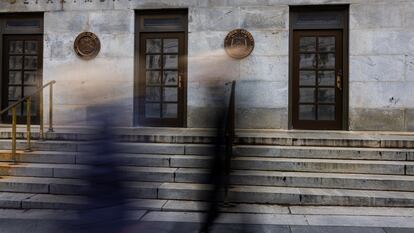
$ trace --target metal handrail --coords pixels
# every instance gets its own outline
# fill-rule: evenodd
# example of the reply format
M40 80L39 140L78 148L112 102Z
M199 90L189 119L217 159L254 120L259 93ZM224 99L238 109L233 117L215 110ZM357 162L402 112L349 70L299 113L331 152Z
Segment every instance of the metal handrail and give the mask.
M47 83L28 96L26 96L9 106L0 112L0 116L7 112L11 110L12 112L12 158L14 163L16 163L17 138L16 134L17 134L16 130L17 126L17 119L16 108L21 104L26 101L26 113L27 117L26 128L26 141L27 145L26 147L26 151L31 151L31 102L32 98L40 93L40 98L39 102L40 106L39 109L40 113L40 139L44 141L44 135L43 112L43 90L49 86L49 132L53 132L53 85L57 82L54 80Z
M232 82L227 84L231 84L231 89L228 107L226 114L224 134L225 139L225 184L224 190L225 188L225 194L224 204L228 206L228 192L230 180L231 162L233 155L233 149L235 134L235 93L236 81L232 81Z

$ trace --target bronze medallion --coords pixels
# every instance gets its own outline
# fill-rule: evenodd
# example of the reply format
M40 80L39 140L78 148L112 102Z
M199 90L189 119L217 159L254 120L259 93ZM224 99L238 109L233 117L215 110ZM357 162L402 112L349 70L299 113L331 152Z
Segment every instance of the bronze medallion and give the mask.
M75 52L76 52L78 56L82 58L87 60L95 58L98 54L100 50L100 41L98 37L93 33L89 32L84 32L80 34L79 34L76 39L74 45Z
M252 52L254 48L254 39L251 33L246 30L242 29L236 29L232 31L226 36L224 43L224 46L227 53L230 57L238 59L242 59L250 55Z

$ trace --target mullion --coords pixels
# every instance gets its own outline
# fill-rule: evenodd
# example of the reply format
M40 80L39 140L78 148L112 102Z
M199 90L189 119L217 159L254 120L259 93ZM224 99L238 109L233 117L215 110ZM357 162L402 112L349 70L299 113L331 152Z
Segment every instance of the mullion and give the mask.
M25 40L22 40L23 48L22 55L23 53L22 68L22 76L21 89L22 97L25 97L24 87L25 87L24 77L25 65L25 56L26 58L25 49ZM23 115L23 107L24 107L22 103L20 107L21 109L20 108L21 114L22 117Z
M165 60L164 51L164 40L163 38L159 38L161 39L161 71L161 78L160 89L161 87L160 94L160 98L161 96L160 103L160 114L162 120L164 117L163 111L164 95L164 58Z
M24 93L23 86L24 79L23 75L24 69L24 40L22 40L22 53L20 54L8 53L8 59L10 59L6 62L10 63L10 60L11 56L20 56L22 57L22 61L21 68L19 69L8 69L8 92L8 94L10 90L9 89L11 87L21 87L19 88L20 90L21 98L24 97ZM10 84L10 76L9 72L12 71L19 71L21 75L21 84ZM16 100L7 98L9 103L9 101L18 101L18 99ZM23 108L21 105L20 107L20 114L22 114L22 110ZM10 50L10 42L12 41L9 41L8 48L6 48ZM18 40L13 40L16 41L20 41Z
M318 115L319 107L319 81L318 83L319 77L319 36L316 36L316 44L315 59L317 59L316 62L316 74L315 92L315 119L318 120L319 120L319 113Z

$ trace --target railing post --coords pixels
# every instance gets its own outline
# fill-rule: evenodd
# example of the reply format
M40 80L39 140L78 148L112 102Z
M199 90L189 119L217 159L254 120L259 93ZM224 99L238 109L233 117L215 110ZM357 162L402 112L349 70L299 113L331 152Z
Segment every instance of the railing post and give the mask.
M26 132L26 136L27 142L26 151L31 151L31 97L28 97L26 100L26 105L27 123Z
M53 82L50 86L49 99L49 127L48 132L52 132L54 131L53 128Z
M43 109L43 88L39 93L40 97L39 95L39 103L40 101L39 105L40 113L39 112L40 116L40 127L39 132L41 141L42 140L44 140L44 123L43 114L44 116Z
M12 159L14 163L17 163L16 154L17 154L16 150L17 150L16 132L17 124L16 110L16 106L12 108Z

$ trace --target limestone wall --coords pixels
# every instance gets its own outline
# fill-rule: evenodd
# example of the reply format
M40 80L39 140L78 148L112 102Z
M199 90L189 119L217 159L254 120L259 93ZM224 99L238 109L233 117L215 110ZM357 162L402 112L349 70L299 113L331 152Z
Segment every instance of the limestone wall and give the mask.
M210 127L212 116L223 104L223 94L224 82L237 79L237 124L239 128L288 128L289 68L289 5L325 4L350 3L350 130L414 130L414 26L414 3L410 0L115 0L76 0L67 0L63 3L59 0L17 0L13 5L7 0L1 0L0 12L14 12L45 11L44 82L54 79L58 81L56 92L56 122L60 124L84 124L84 119L94 116L94 111L89 105L113 102L120 103L117 120L121 125L129 126L133 125L134 33L134 9L189 8L188 87L188 113L187 122L189 127ZM256 47L251 56L243 60L235 60L228 57L223 50L223 41L226 34L234 28L245 28L255 36ZM96 59L89 61L79 60L72 49L76 35L83 31L93 31L101 40L102 50Z

